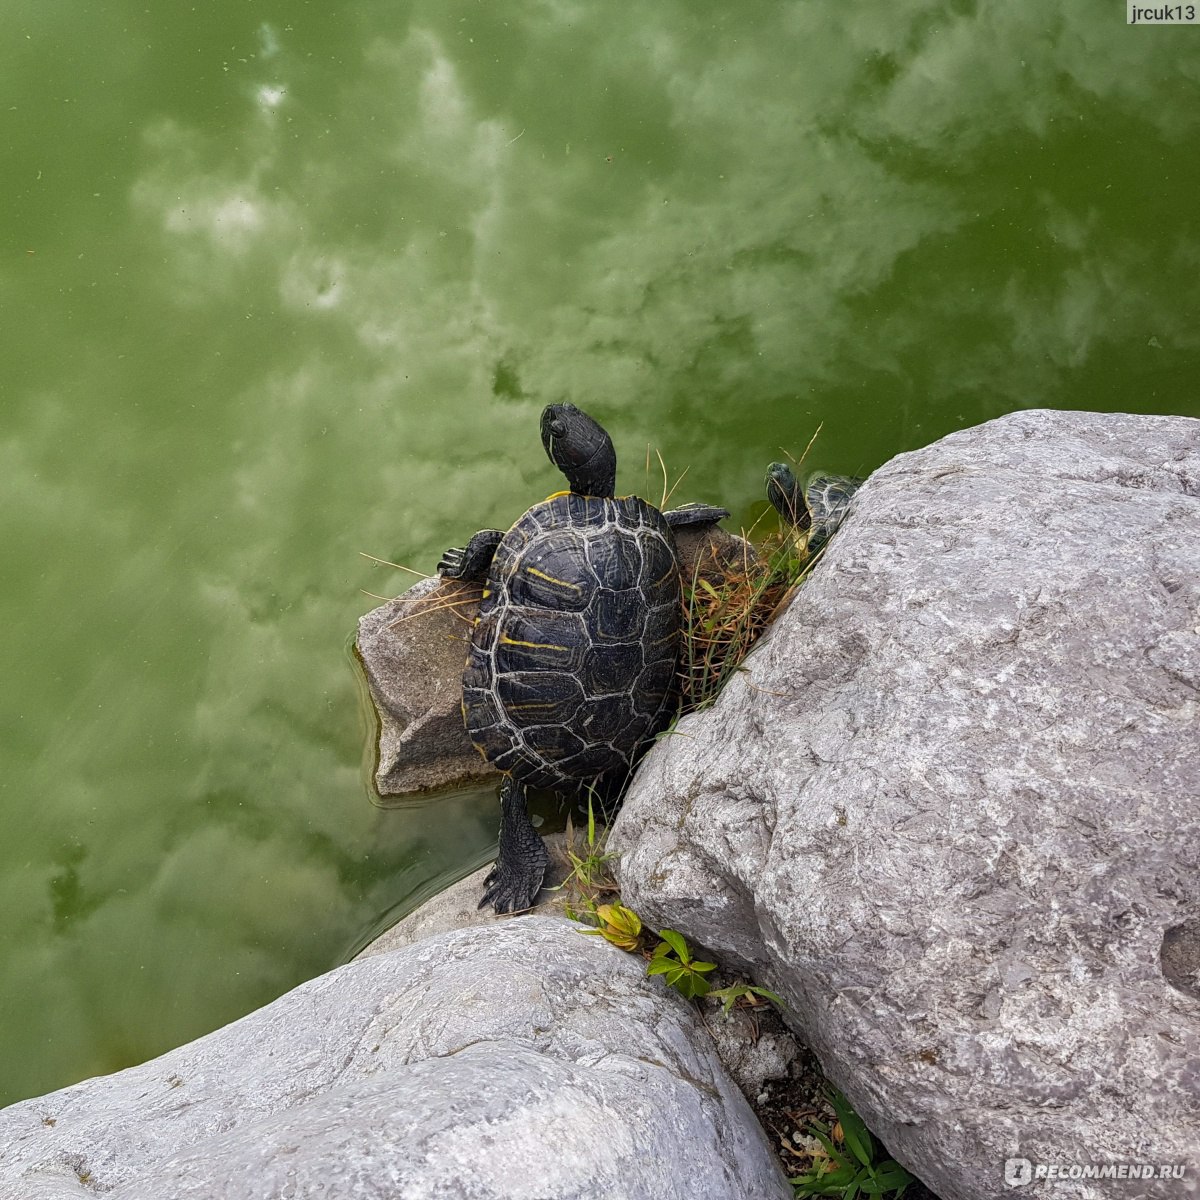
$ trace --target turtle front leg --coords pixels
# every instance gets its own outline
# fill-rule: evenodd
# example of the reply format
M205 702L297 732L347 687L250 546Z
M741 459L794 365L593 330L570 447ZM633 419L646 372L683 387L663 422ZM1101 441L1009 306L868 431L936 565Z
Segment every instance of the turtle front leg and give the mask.
M668 525L674 530L718 524L722 520L730 516L730 511L722 507L700 502L689 502L677 508L665 511L662 514Z
M446 551L437 565L438 574L445 578L482 582L486 577L497 548L504 535L500 530L486 529L474 534L465 548L451 548Z
M533 907L542 884L549 858L545 844L534 828L527 812L525 786L507 775L500 788L501 816L498 859L485 881L484 895L477 907L482 908L491 903L497 913L523 911Z

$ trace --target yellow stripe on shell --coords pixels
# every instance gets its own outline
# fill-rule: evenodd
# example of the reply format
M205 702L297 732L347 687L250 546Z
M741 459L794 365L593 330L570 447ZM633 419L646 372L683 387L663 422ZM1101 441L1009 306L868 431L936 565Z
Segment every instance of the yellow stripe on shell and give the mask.
M546 649L566 652L568 648L560 645L546 644L541 644L518 640L510 638L506 634L501 634L500 642L503 644L539 649Z
M541 571L534 567L530 566L524 568L525 572L545 581L557 586L570 589L578 592L580 589L580 585L561 580L551 576Z

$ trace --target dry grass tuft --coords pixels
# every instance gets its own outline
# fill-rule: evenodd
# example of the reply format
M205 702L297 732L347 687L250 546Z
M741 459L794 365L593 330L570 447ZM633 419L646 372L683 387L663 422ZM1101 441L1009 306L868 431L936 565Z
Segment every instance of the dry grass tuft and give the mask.
M708 706L740 667L745 657L802 580L811 564L801 553L793 536L780 532L758 543L754 556L748 549L741 560L721 561L715 557L698 560L691 580L684 580L683 643L678 676L684 714Z
M439 590L419 599L408 602L408 610L388 626L394 630L408 622L435 612L448 610L452 616L468 624L472 625L482 597L482 584L458 580L445 580Z

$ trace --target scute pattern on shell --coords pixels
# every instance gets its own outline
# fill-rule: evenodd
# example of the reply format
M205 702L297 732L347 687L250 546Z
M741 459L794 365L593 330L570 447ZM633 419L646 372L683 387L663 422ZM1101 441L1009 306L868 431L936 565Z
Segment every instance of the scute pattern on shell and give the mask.
M808 482L805 491L806 501L816 520L829 521L832 517L840 515L862 483L861 479L838 475L819 473L813 475Z
M839 475L819 473L810 478L805 489L805 500L811 516L810 550L814 551L822 546L837 530L847 513L850 501L861 485L862 479Z
M600 498L566 493L531 507L503 538L492 563L463 678L463 706L469 737L495 766L534 786L558 786L565 780L585 780L630 768L641 745L655 731L674 684L681 617L680 579L673 538L660 512L636 497Z

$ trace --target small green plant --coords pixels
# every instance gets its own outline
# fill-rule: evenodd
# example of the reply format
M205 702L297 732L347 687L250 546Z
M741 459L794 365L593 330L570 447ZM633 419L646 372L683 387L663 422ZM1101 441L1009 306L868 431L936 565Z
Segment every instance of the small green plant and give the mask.
M565 892L564 911L571 919L595 926L603 924L597 912L604 897L617 894L618 888L608 864L616 856L604 850L607 829L598 830L594 812L593 797L589 792L587 834L582 846L577 846L573 823L568 819L566 853L572 869L561 884L552 890Z
M816 1120L810 1122L810 1132L822 1145L826 1154L818 1156L808 1170L790 1180L797 1197L837 1197L848 1200L861 1196L875 1197L902 1196L913 1178L901 1165L890 1158L875 1159L881 1150L854 1109L840 1092L831 1088L827 1098L838 1119L833 1127Z
M693 959L686 941L677 931L665 929L658 932L661 940L653 952L647 970L648 975L663 975L666 983L688 999L704 996L710 991L711 986L705 976L716 968L716 964Z
M722 1004L723 1012L728 1013L738 1001L755 1008L768 1000L783 1009L783 999L768 989L739 981L714 990L706 976L716 969L716 964L694 959L684 936L674 930L665 929L658 932L659 941L650 955L647 970L647 975L663 975L666 983L689 999L708 996ZM572 918L594 926L579 932L605 938L608 942L628 952L642 951L645 935L641 919L635 911L618 902L598 904L589 896L581 916L568 903L567 912ZM592 879L587 859L571 854L577 868L563 886L575 878Z
M600 935L616 947L632 952L640 950L642 941L642 923L636 912L618 903L598 905L594 912L600 923L597 928L580 931L586 934Z
M721 1001L722 1012L728 1014L736 1002L744 1000L748 1007L757 1007L765 1001L769 1001L781 1009L785 1007L782 998L771 990L739 981L719 989L712 989L707 992L708 999Z

